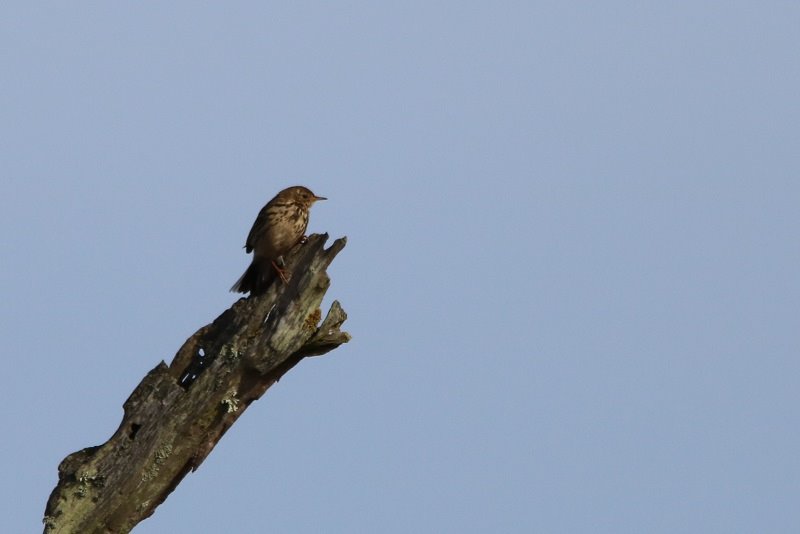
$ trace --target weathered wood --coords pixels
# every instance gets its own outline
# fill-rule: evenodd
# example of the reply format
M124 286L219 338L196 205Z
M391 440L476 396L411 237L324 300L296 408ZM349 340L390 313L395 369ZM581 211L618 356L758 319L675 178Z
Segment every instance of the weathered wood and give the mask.
M324 248L328 235L314 235L287 255L287 268L293 273L288 285L276 281L263 295L239 300L212 323L198 330L180 349L169 366L162 361L146 375L124 404L124 416L118 429L104 445L84 449L66 457L59 466L59 481L48 500L44 520L46 534L87 534L126 533L142 520L150 516L176 487L187 473L197 469L224 434L248 406L303 358L327 353L351 338L339 328L347 317L338 302L334 302L321 324L320 303L330 284L325 270L347 241L343 238L336 240L328 249Z

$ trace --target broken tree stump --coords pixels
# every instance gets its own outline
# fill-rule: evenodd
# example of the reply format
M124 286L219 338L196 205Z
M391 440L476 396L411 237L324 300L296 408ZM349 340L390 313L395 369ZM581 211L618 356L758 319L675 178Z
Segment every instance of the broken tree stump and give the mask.
M277 281L262 295L240 299L210 324L201 328L185 342L169 365L162 361L146 375L124 404L124 416L118 429L106 443L70 454L58 465L59 480L47 503L44 520L46 534L126 534L142 520L150 516L176 487L188 472L196 470L228 429L255 400L303 358L324 354L349 341L350 335L339 329L347 315L336 300L321 323L320 303L329 286L326 268L347 243L345 238L337 239L328 249L324 248L328 235L311 235L287 255L286 264L292 275L287 285Z

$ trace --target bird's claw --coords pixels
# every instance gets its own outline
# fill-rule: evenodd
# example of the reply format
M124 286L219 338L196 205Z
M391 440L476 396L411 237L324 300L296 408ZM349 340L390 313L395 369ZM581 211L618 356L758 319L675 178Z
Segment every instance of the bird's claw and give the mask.
M278 276L284 284L288 284L291 274L288 270L280 268L275 261L272 261L272 265L276 272Z

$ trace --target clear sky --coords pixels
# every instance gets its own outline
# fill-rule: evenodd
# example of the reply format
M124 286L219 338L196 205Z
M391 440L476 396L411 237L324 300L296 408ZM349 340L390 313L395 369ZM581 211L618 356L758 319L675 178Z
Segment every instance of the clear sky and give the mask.
M0 532L36 533L62 457L81 448L102 443L118 428L124 400L149 369L172 356L187 337L235 302L228 290L250 261L241 248L259 208L281 188L299 183L330 199L314 207L309 230L350 239L332 266L328 301L339 298L347 312L351 344L298 366L247 411L197 472L189 476L136 534L244 532L380 532L705 533L800 532L800 244L800 2L662 2L5 2L0 6L0 295L0 333L3 346Z

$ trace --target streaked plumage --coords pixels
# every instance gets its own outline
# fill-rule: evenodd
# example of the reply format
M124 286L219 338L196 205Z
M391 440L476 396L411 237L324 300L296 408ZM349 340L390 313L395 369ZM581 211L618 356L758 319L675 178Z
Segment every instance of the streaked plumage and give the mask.
M302 239L307 227L310 209L314 202L326 199L316 196L308 188L301 186L293 186L281 191L261 209L247 237L245 248L248 253L253 252L253 259L251 264L242 276L230 290L236 292L256 294L263 292L274 278L275 273L286 282L285 272L278 267L276 261Z

